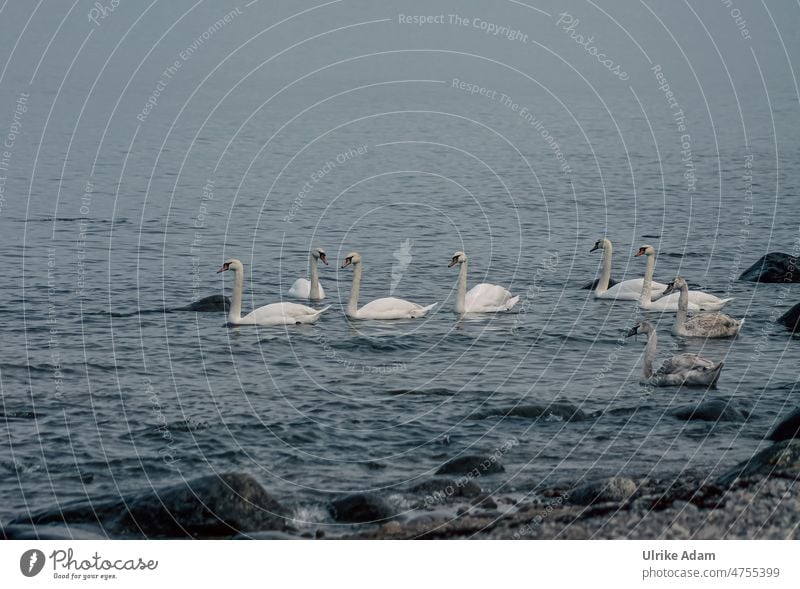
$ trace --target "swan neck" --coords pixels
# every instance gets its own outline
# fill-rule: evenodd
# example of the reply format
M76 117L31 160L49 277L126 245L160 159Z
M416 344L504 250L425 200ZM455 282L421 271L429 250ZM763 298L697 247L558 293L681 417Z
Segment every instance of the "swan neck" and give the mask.
M610 242L606 242L603 247L602 262L602 269L599 281L596 286L596 293L601 294L608 291L611 273L613 248Z
M652 330L649 334L647 344L645 350L645 355L643 367L643 375L645 379L651 378L653 373L653 365L656 357L657 345L657 338L656 331Z
M316 260L313 255L309 255L309 262L310 287L309 298L312 299L320 299L320 289L318 267Z
M234 270L234 287L231 305L229 310L228 321L231 323L237 323L241 317L241 313L243 290L243 271Z
M358 303L360 291L360 286L362 274L362 269L361 262L355 262L354 267L353 282L350 296L347 308L347 313L352 316L356 315L358 308Z
M676 318L676 323L679 327L685 325L687 318L689 296L687 283L681 286L678 303L678 310Z
M456 302L456 313L465 313L465 299L467 287L467 266L468 262L464 261L460 266Z
M651 300L652 281L654 272L655 260L655 255L648 255L647 260L640 301L642 303L649 304Z

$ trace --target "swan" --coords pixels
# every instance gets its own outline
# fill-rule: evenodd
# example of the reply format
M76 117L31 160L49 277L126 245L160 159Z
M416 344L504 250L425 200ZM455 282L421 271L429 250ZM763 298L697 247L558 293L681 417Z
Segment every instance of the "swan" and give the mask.
M650 245L644 245L636 252L635 257L647 256L647 262L643 286L639 300L639 307L645 310L673 312L678 312L679 293L674 292L655 301L651 297L653 275L655 263L655 249ZM699 291L689 291L688 296L688 310L695 311L712 311L719 310L732 299L720 299L713 295Z
M657 349L657 338L655 328L648 322L644 321L634 327L627 333L628 337L641 333L647 334L648 338L645 353L642 383L657 386L715 386L719 378L724 362L715 363L698 355L687 353L676 355L664 361L659 369L654 374L653 367Z
M346 255L342 268L352 265L354 269L354 275L352 288L345 314L354 319L374 319L385 320L415 318L423 317L428 311L435 307L437 303L424 307L412 302L392 297L382 298L371 301L359 309L358 304L362 270L360 253L352 252Z
M708 313L697 315L687 319L688 303L688 284L682 277L678 276L668 286L664 293L666 295L678 290L679 294L678 311L673 329L673 333L680 336L714 338L731 337L737 335L742 327L744 320L737 320L727 315L720 313Z
M237 259L228 259L216 272L234 271L234 288L232 302L229 309L228 326L243 325L257 325L266 326L304 324L313 323L328 307L319 310L299 304L286 302L269 304L258 308L243 317L241 315L244 269L242 262Z
M595 293L596 298L623 300L637 300L640 298L645 278L631 279L620 282L609 288L609 282L611 274L613 246L610 240L604 238L596 241L589 253L599 250L603 250L602 263L602 269L601 274L596 286ZM652 282L652 287L659 293L660 293L668 286L657 282ZM653 294L653 300L659 299L662 294Z
M456 251L452 257L448 267L460 264L458 288L455 307L455 313L491 313L510 310L519 300L520 296L514 296L506 289L498 285L482 283L475 286L467 292L467 273L468 259L464 252Z
M310 280L303 278L298 278L293 284L288 292L288 296L296 298L314 300L323 300L325 297L324 288L320 285L318 271L317 260L321 260L326 266L328 263L325 251L320 248L315 248L311 250L309 258L309 270Z

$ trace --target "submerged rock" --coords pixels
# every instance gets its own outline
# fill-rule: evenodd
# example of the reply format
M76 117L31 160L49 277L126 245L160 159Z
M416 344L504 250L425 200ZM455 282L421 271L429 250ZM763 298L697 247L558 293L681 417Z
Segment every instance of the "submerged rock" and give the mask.
M685 420L719 421L738 422L745 421L747 416L741 411L733 406L728 402L721 400L710 400L694 405L687 405L670 411L670 414L680 419Z
M99 524L105 533L112 536L155 538L207 538L232 536L240 532L284 529L287 511L250 475L238 473L202 477L159 489L146 491L128 498L74 504L41 512L19 521L36 525L58 523L72 524L76 523Z
M466 455L449 460L438 469L435 474L440 475L448 474L465 475L469 473L486 474L490 474L504 472L505 470L498 458L494 456Z
M596 279L587 283L580 287L581 289L588 290L595 290L598 282L599 282L599 278ZM608 285L609 289L610 288L619 282L610 277Z
M777 320L780 323L786 326L791 331L795 333L800 333L800 302L790 309Z
M330 505L331 516L338 522L351 523L370 523L390 519L395 516L394 510L385 500L373 493L356 493L333 500Z
M774 428L770 433L767 439L774 441L781 441L794 438L800 438L800 408L798 408L793 411L779 423Z
M74 526L52 525L33 527L28 525L12 525L4 528L0 528L0 539L11 540L105 540L109 538L98 528L92 529L79 526Z
M223 295L215 294L197 300L184 307L177 308L173 310L180 311L205 312L227 311L230 306L230 297Z
M637 485L632 479L625 477L611 477L603 479L589 482L580 486L569 492L568 502L580 505L589 505L597 503L606 503L610 502L621 503L629 499L637 491Z
M730 486L738 479L760 476L784 475L794 479L800 478L800 439L789 439L777 443L759 452L748 460L742 462L718 479L717 484L721 486Z
M483 419L490 416L498 416L519 417L533 419L553 419L567 421L580 421L591 419L591 416L587 414L579 408L573 405L565 403L553 402L555 403L541 404L520 405L516 406L491 409L482 413L474 414L472 417L476 419Z
M781 252L774 252L766 254L741 274L740 280L754 282L777 283L796 283L800 282L800 271L797 267L797 258Z

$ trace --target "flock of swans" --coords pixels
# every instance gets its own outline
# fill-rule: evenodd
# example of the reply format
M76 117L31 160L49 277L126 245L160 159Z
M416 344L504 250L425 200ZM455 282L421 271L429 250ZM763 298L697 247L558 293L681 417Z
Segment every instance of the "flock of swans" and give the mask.
M643 245L634 256L647 256L644 278L627 280L609 287L613 248L610 240L604 238L597 241L590 251L603 250L602 269L594 291L596 298L618 301L633 300L645 311L676 312L673 334L684 337L721 338L737 336L744 322L718 312L732 299L721 299L709 293L690 290L686 281L680 275L667 285L653 281L656 251L651 245ZM665 360L657 370L653 370L657 347L656 329L649 322L644 321L631 329L627 335L647 334L642 381L657 386L701 385L714 386L719 378L723 365L694 354L680 354ZM314 323L330 306L318 309L292 302L280 302L259 307L245 316L241 316L244 270L241 260L228 259L217 272L233 271L234 289L228 316L228 326L254 325L272 326ZM362 272L362 256L355 251L345 256L341 269L353 266L353 282L345 313L349 318L361 320L389 320L422 318L439 303L424 305L394 297L380 298L358 307ZM509 312L521 298L499 285L481 283L467 291L468 258L464 252L456 251L451 258L448 267L459 265L458 285L454 311L461 314ZM324 301L325 294L319 279L318 262L329 265L325 251L316 246L309 253L309 279L298 278L286 293L293 298L315 301Z

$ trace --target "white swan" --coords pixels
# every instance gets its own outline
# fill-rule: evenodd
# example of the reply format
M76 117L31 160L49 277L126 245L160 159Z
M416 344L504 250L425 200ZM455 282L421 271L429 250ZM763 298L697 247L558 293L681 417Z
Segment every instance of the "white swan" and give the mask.
M385 320L415 318L423 317L428 311L435 307L437 303L424 307L412 302L392 297L382 298L372 301L359 309L358 304L362 272L361 257L357 252L348 253L341 268L353 265L354 269L354 275L351 293L346 310L346 314L353 319L372 319Z
M644 278L635 279L631 279L620 282L609 288L609 282L611 274L613 246L610 240L605 238L597 240L590 253L599 249L603 251L602 266L601 274L595 289L595 298L623 300L638 300L641 295L644 282ZM667 285L656 282L652 282L652 287L657 292L652 294L653 300L657 300Z
M655 249L650 245L641 246L634 257L647 256L647 262L644 281L639 301L639 307L645 310L673 312L678 312L679 293L672 293L653 302L651 294L655 260ZM731 299L720 299L713 295L699 291L689 291L688 310L695 311L714 311L723 308Z
M678 290L679 296L678 310L672 332L676 335L690 337L721 338L734 336L738 334L745 320L737 320L725 314L719 313L708 313L697 315L687 319L688 305L688 285L682 277L678 276L667 287L664 294L669 294Z
M468 257L462 252L457 250L452 257L448 267L460 264L459 278L455 309L456 313L492 313L510 310L519 300L520 296L514 296L506 289L498 285L482 283L475 286L467 292L467 277Z
M664 361L659 369L654 374L653 365L657 350L657 340L656 331L650 323L645 321L634 327L627 333L628 337L641 333L647 334L648 338L645 353L642 383L657 386L715 386L719 378L724 362L715 363L698 355L686 353L674 356Z
M244 270L242 262L236 259L228 259L217 272L234 271L234 289L228 317L228 325L257 325L266 326L304 324L313 323L328 307L318 310L299 304L286 302L269 304L258 308L243 317L241 315Z
M288 292L288 296L302 299L317 300L323 300L325 297L324 288L320 285L318 271L317 260L321 260L326 266L328 263L325 251L320 248L315 248L311 250L309 258L309 272L310 280L303 278L298 278L293 284Z

